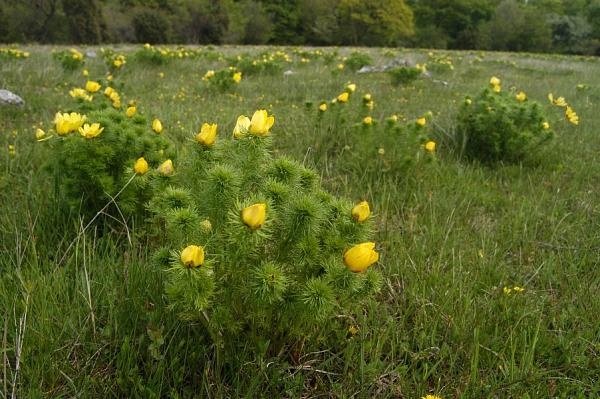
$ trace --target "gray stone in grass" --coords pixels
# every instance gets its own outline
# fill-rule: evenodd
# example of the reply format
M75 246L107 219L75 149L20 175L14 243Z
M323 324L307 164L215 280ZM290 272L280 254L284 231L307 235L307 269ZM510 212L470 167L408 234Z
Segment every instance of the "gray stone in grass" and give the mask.
M97 53L94 51L88 51L85 53L86 57L91 58L95 58L97 57Z
M22 106L24 105L24 101L22 98L15 94L9 91L4 89L0 89L0 105L9 105Z
M294 74L295 73L291 70L287 70L285 71L284 71L283 75L287 77L288 76L290 76Z
M408 67L412 65L411 61L404 59L395 59L390 62L382 66L364 66L358 70L358 73L376 73L385 72L391 69L399 67Z

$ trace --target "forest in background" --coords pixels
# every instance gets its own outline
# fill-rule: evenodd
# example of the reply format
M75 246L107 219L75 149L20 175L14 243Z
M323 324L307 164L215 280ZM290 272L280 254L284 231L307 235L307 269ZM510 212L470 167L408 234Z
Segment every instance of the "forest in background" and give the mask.
M475 49L509 51L550 52L600 55L600 0L145 0L0 0L0 43L25 43L88 44L130 42L161 44L250 44L394 46L449 49Z

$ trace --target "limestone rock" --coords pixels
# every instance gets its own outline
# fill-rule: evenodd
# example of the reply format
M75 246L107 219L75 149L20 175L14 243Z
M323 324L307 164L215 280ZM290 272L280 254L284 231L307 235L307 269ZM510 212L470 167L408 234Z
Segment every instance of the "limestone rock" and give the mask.
M24 105L24 101L22 98L15 94L10 91L4 89L0 89L0 105L11 105L22 106Z

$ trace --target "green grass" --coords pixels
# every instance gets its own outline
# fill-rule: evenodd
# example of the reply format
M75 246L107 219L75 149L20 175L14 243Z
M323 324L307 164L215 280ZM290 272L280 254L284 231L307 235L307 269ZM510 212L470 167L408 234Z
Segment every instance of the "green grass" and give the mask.
M103 217L80 237L76 211L66 216L54 199L52 183L42 165L51 154L33 138L34 124L48 128L55 112L69 102L68 89L86 83L80 72L64 72L46 47L34 46L27 60L0 60L0 87L16 91L28 103L23 109L0 108L0 333L3 361L0 370L0 397L10 397L13 390L19 397L352 397L419 398L431 392L445 398L589 398L600 396L600 150L599 77L600 61L595 59L491 53L476 61L477 54L446 52L456 68L406 86L393 87L387 74L330 73L336 67L319 61L292 64L293 76L245 76L233 95L207 90L201 80L206 70L226 64L201 58L177 60L161 66L138 65L132 58L115 77L128 97L138 100L138 109L150 117L159 116L183 157L187 140L203 121L219 123L220 135L229 135L238 115L267 107L277 117L273 133L276 151L318 168L327 190L356 200L367 199L377 216L376 240L383 250L379 267L386 277L381 295L353 321L360 327L358 335L325 343L296 344L277 357L258 357L244 350L231 359L219 359L200 326L177 320L164 297L161 272L149 264L154 245L136 226L120 227ZM558 136L550 146L522 165L483 166L461 160L451 147L455 113L465 95L477 93L493 75L501 77L505 91L514 86L545 105L548 92L566 97L582 119L578 128L568 124L558 108L546 108ZM371 115L378 121L395 113L412 120L431 110L438 143L437 162L403 172L387 171L374 146L372 158L358 159L351 154L363 143L360 135L316 123L316 105L337 95L350 80L358 85L358 94L372 93L376 104ZM92 79L105 76L105 67L100 58L86 61ZM426 63L426 52L397 50L398 56ZM378 63L387 62L380 49L367 50ZM524 286L525 292L505 295L502 287ZM257 50L246 48L217 48L229 54ZM9 156L7 145L16 145L16 156ZM590 85L589 90L577 91L579 83ZM347 55L353 49L337 49Z

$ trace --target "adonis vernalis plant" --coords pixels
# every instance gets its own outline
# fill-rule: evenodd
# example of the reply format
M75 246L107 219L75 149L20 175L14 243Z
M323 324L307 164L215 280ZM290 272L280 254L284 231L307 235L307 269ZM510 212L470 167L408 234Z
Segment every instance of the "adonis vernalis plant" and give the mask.
M486 162L494 162L498 161L515 162L520 161L553 138L554 134L539 103L528 99L524 92L514 93L503 91L500 79L493 76L490 80L490 88L486 88L477 96L473 98L466 98L459 111L457 123L457 142L461 147L467 157Z
M379 289L381 277L377 267L372 267L379 259L375 243L369 241L372 228L371 211L367 202L362 202L357 205L347 200L333 197L321 188L317 173L288 158L272 156L270 134L275 118L261 109L250 118L240 115L235 130L235 136L229 139L211 138L217 127L205 124L202 129L211 139L194 142L194 152L181 167L181 179L173 179L174 184L152 199L149 204L158 226L164 227L164 248L156 253L156 261L164 267L166 278L166 292L173 308L181 318L203 323L213 340L233 350L237 344L276 352L298 340L329 333L324 327L341 319L334 317L355 313ZM339 331L345 331L349 326L341 325Z
M88 93L85 98L75 96L77 103L71 107L73 112L57 113L53 122L54 132L50 131L43 144L51 146L53 155L48 162L49 169L53 172L59 196L64 197L69 205L89 216L99 211L118 193L117 203L120 209L125 215L138 214L143 212L145 203L151 198L152 176L161 176L160 165L174 157L174 151L169 140L153 131L149 121L140 113L121 108L121 99L117 91L108 86L101 94L103 87L99 82L88 81L85 88Z

